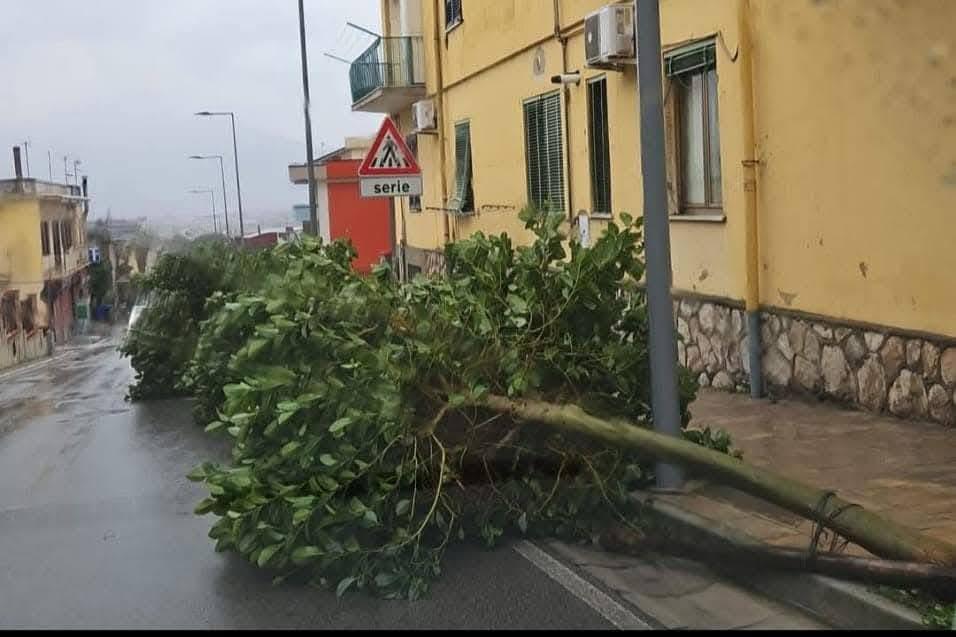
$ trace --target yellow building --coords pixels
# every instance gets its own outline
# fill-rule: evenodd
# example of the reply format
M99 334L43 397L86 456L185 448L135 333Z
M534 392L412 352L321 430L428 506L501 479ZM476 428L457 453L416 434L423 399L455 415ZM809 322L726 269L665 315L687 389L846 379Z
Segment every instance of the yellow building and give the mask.
M770 387L817 394L900 415L956 423L956 252L948 248L956 234L956 3L949 0L660 0L673 283L681 359L705 383L732 390L748 382L745 306L760 311L762 376ZM593 236L620 211L642 214L642 195L636 77L634 62L588 64L585 17L608 4L600 0L382 0L383 36L352 65L353 110L389 113L414 138L425 181L421 201L395 200L397 239L411 268L439 269L444 242L482 231L527 238L516 213L529 202L549 200L568 214L570 235L583 214ZM570 80L556 85L551 78L562 74Z
M18 165L17 178L0 181L0 369L46 355L55 343L65 342L72 335L75 318L84 318L81 311L79 317L75 308L88 303L86 232L86 200L81 187L21 178Z

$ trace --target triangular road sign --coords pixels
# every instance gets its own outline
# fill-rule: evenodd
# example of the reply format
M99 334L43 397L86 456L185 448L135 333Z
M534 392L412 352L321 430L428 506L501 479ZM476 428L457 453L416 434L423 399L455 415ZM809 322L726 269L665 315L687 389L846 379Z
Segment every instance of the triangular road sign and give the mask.
M358 171L358 177L379 177L420 175L421 171L413 154L405 142L391 118L386 116L373 143L363 161Z

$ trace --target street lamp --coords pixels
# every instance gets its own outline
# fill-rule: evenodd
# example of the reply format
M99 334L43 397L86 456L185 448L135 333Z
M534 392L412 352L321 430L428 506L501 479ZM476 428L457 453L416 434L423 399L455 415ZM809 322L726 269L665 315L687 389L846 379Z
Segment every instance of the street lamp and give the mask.
M194 194L208 193L210 196L212 204L213 224L213 229L214 233L218 233L218 226L215 205L214 189L191 189L187 192Z
M310 221L313 236L318 234L318 226L316 202L315 181L313 158L312 133L310 110L310 97L304 13L303 0L298 0L301 65L303 87L306 152L306 164L308 178Z
M212 116L227 116L231 117L236 179L240 229L240 241L243 241L244 233L243 214L241 192L236 136L235 121L235 114L232 112L221 112L200 111L194 115L207 117Z
M228 204L226 194L226 189L224 171L223 159L222 155L191 155L189 159L199 160L210 159L218 159L220 167L222 186L223 204L224 208L225 228L226 236L230 237L230 232L228 214Z

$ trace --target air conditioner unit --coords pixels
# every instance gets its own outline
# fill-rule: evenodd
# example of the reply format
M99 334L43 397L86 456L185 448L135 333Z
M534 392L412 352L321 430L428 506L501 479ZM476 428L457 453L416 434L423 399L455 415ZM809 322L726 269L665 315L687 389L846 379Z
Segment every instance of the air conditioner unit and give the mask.
M421 100L413 104L412 112L413 120L413 127L416 132L428 131L436 129L436 116L434 102L431 100Z
M591 68L616 68L626 64L636 63L634 27L633 4L606 5L585 17L585 45L586 65Z

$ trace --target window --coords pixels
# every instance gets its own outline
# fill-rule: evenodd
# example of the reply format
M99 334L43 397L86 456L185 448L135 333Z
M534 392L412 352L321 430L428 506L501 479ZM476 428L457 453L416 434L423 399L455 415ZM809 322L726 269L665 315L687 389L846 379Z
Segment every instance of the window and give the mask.
M49 231L49 223L45 221L41 223L40 233L41 231L41 248L43 256L49 256L51 249Z
M22 328L27 335L32 334L36 328L35 323L36 301L37 298L35 294L30 294L25 301L20 303L20 321Z
M8 335L14 332L18 329L17 312L17 291L12 291L3 294L0 298L0 323L2 323L4 333Z
M74 244L73 222L73 220L61 222L61 228L63 235L62 239L64 252L70 250Z
M61 238L61 223L57 221L53 221L51 226L53 234L53 250L56 262L59 264L63 254Z
M462 0L445 0L445 19L446 31L458 25L463 21L462 8Z
M608 120L609 122L606 83L606 79L602 77L588 82L587 87L588 109L588 122L591 188L591 205L593 214L611 215L611 195Z
M715 44L711 41L684 47L665 56L665 72L668 78L667 126L669 135L668 145L671 156L668 163L674 177L668 180L677 202L677 210L672 212L692 214L720 214L722 210L722 196L716 62Z
M416 159L418 161L417 134L413 133L406 137L406 144L409 148ZM412 212L421 212L422 207L421 200L421 196L417 195L409 197L409 207Z
M470 122L461 122L455 125L455 193L450 207L460 213L474 211L474 198L472 178L472 162L470 136Z
M560 93L555 92L524 101L525 143L526 167L529 203L540 208L549 206L555 209L564 210L563 148L562 143L562 130L560 106Z

